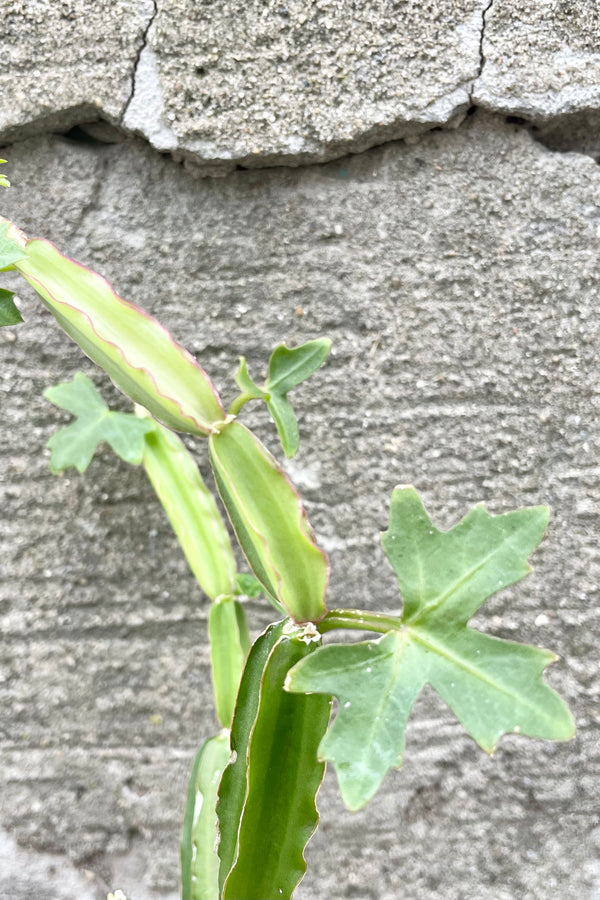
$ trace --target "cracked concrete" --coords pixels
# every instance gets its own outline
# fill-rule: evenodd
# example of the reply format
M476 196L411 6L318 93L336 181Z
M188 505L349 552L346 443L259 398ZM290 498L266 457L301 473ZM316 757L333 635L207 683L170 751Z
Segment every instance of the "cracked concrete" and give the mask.
M486 64L474 92L474 102L492 110L520 117L537 124L557 117L597 108L600 104L600 11L595 0L524 0L520 2L496 0L486 18L485 49Z
M138 134L146 138L154 148L160 151L172 151L178 148L177 134L166 123L163 93L157 67L155 54L150 45L144 45L137 68L136 89L125 111L122 123L130 133Z
M32 134L84 125L92 135L102 134L97 120L123 126L127 133L143 136L153 147L201 168L204 174L219 174L241 166L299 165L336 158L396 139L409 138L434 127L458 125L471 104L519 117L540 128L540 138L559 149L573 132L571 117L578 115L579 131L588 136L585 151L597 154L598 138L589 139L590 122L596 135L600 132L593 111L598 106L600 77L599 27L592 0L570 6L570 0L523 4L512 0L428 0L389 0L367 9L350 0L323 0L308 6L298 0L247 4L232 15L228 3L197 4L194 0L126 0L95 3L93 16L88 15L86 2L42 5L37 13L9 0L3 43L11 65L1 75L0 142L10 142ZM24 28L30 35L28 42L18 39Z
M470 92L469 97L471 105L473 105L473 97L475 89L475 86L482 74L485 63L485 56L484 47L486 23L486 18L495 0L489 0L487 6L482 10L481 17L481 27L479 45L479 64L477 74L473 82Z
M159 4L159 13L149 36L164 97L163 121L177 137L179 151L196 162L250 165L298 164L332 158L460 119L468 107L468 88L476 74L481 4L475 0L444 0L440 3L387 3L367 9L348 0L308 5L300 2L248 4L232 17L227 3L204 7L187 0L167 0ZM397 16L402 15L402 29L397 28Z
M322 826L309 847L309 871L297 900L352 897L368 900L516 900L600 900L598 616L600 486L598 256L600 225L598 17L593 3L444 0L388 0L370 7L345 0L249 3L234 14L225 2L6 1L3 12L0 137L13 187L2 195L2 210L31 234L43 234L111 279L120 292L155 313L200 358L228 400L238 354L260 373L274 344L328 334L334 341L328 366L297 394L302 449L290 469L332 563L331 604L398 605L397 590L377 543L394 483L414 481L439 525L446 528L479 499L496 511L540 501L553 507L552 526L527 582L493 599L477 617L477 626L494 634L548 646L561 656L548 678L573 705L578 739L566 746L506 739L493 760L476 751L442 703L426 691L410 724L406 763L363 814L345 812L330 774L321 796ZM142 473L102 451L87 475L50 476L43 445L63 418L41 398L44 387L91 368L24 289L18 299L27 324L0 332L1 461L0 705L0 898L100 899L119 886L134 900L175 900L181 804L190 760L201 738L214 728L205 640L206 609ZM247 412L274 451L273 429L261 412ZM270 612L251 602L248 613L255 634ZM117 405L125 402L95 373L96 380Z
M157 0L151 0L152 8L151 14L144 29L138 51L134 62L131 87L130 93L119 121L121 125L126 118L130 105L136 94L140 94L140 87L139 82L143 79L144 69L140 70L140 66L144 52L147 48L149 31L156 17L158 11ZM141 88L142 93L144 88Z
M3 2L1 44L3 64L0 74L0 140L11 142L40 132L70 128L74 125L101 118L117 124L130 94L136 54L148 19L148 4L153 0L104 0L91 4L85 0L41 0L34 4L13 0Z

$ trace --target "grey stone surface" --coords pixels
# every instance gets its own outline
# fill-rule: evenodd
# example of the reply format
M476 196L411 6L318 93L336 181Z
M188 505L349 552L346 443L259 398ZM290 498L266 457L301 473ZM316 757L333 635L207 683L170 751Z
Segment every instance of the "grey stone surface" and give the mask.
M475 103L497 111L523 117L534 122L544 122L555 117L596 109L600 106L600 9L594 0L492 0L485 15L485 30L482 47L485 62L481 74L474 87L473 98Z
M600 111L589 109L554 117L544 122L530 126L532 135L550 149L561 152L573 151L591 156L596 162L600 161Z
M116 885L130 884L136 900L152 900L157 894L144 888L140 882L140 875L145 869L144 853L137 848L135 839L130 841L131 846L128 853L112 857L109 867L96 867L96 871L70 863L64 855L41 852L18 844L13 837L0 829L0 900L82 900L96 900L99 896L103 900L112 892L116 900L126 900L126 893ZM179 900L179 891L161 892L161 900Z
M88 876L65 863L64 857L48 854L36 853L18 846L14 839L0 830L0 858L2 867L0 881L0 900L41 900L95 900L95 892L91 882L95 880L94 874L88 871Z
M598 161L600 154L600 11L595 0L547 0L543 2L518 2L514 0L492 0L485 14L481 49L482 57L481 73L474 83L471 100L477 105L528 122L534 137L552 150L584 152Z
M330 604L398 607L398 592L378 543L394 484L414 482L441 528L449 526L479 499L498 512L523 504L550 503L554 513L531 578L491 600L477 616L476 626L501 636L549 646L562 657L547 676L573 706L579 736L567 745L505 738L493 760L479 752L432 693L424 693L411 720L405 769L391 775L370 808L354 816L343 809L331 774L321 794L322 826L309 847L309 871L297 900L333 897L422 900L597 899L600 895L598 644L599 383L598 379L600 172L587 156L551 154L518 127L478 112L455 131L435 132L321 166L239 172L221 180L199 178L139 142L91 146L51 136L7 147L14 187L3 195L3 211L31 233L42 233L111 279L120 292L155 313L201 360L228 401L237 355L245 352L252 373L261 373L273 344L327 334L334 340L330 362L295 395L301 430L301 452L290 468L332 563ZM27 325L0 331L3 425L0 434L2 580L0 584L0 704L7 712L0 723L0 824L25 847L58 853L141 899L176 891L179 819L187 769L200 738L214 729L204 637L207 611L142 473L101 452L86 475L50 476L43 445L63 417L40 396L47 385L90 367L25 289L20 298ZM274 431L261 411L247 414L276 453ZM254 634L266 623L270 612L253 602L248 608Z
M216 174L241 166L297 165L331 159L440 126L457 126L471 104L525 119L539 128L537 136L555 150L574 149L600 156L600 129L596 110L600 101L600 28L596 0L528 0L383 0L378 4L361 4L351 0L280 0L237 4L183 0L68 0L28 3L5 0L0 48L6 62L0 75L0 142L9 142L42 132L63 131L82 123L96 134L104 121L146 138L154 147Z
M43 131L60 130L102 117L114 123L119 121L132 94L134 73L146 29L154 9L152 0L38 0L34 3L21 0L2 0L0 45L2 60L0 75L0 135L2 140L10 141Z
M362 4L349 0L322 0L310 4L297 0L258 0L233 7L227 3L198 3L193 0L160 0L136 80L136 94L125 118L125 126L146 136L158 149L178 149L196 161L265 165L282 162L293 165L335 157L451 121L465 112L469 104L469 91L478 71L483 6L480 0L387 0L378 4Z

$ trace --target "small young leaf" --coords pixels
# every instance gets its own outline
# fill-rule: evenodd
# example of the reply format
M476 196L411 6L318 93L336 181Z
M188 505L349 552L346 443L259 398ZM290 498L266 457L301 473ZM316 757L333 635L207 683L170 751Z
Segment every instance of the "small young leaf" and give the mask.
M272 456L251 432L235 420L210 437L209 447L211 463L218 489L242 548L256 576L274 601L282 605L296 621L317 621L326 613L325 596L329 573L327 555L317 546L301 500L290 481Z
M543 671L556 658L546 650L494 638L467 627L467 621L480 605L500 588L515 583L530 571L526 560L542 538L549 516L546 507L525 509L499 516L491 516L482 505L475 507L449 532L441 532L432 525L414 488L397 488L392 496L390 529L382 535L384 548L397 575L404 601L401 629L372 642L324 647L291 670L286 687L293 691L318 691L338 697L339 713L319 748L320 757L334 762L344 800L351 810L360 808L372 797L390 766L401 766L406 722L415 699L426 684L431 685L448 704L466 729L483 749L491 753L502 735L511 732L561 741L573 737L574 725L568 709L558 694L542 681Z
M209 634L216 709L219 720L224 727L230 727L244 664L249 648L249 636L244 614L240 603L232 597L222 597L211 605L209 616Z
M264 389L269 392L274 392L283 395L310 377L323 363L327 357L331 346L331 341L327 338L320 338L306 343L296 348L288 349L285 344L277 346L270 357L268 375Z
M250 378L247 367L246 359L242 356L240 359L238 371L235 377L236 382L242 392L253 396L257 399L262 399L264 396L264 391L256 385L254 381Z
M50 464L53 472L58 472L72 466L83 472L89 464L100 442L106 441L121 458L132 464L140 464L144 455L144 436L154 428L154 422L141 420L132 414L110 411L91 380L82 373L76 373L73 380L48 388L44 393L44 397L54 404L72 413L77 419L71 424L62 428L50 438L47 445L52 452Z
M222 774L230 758L229 733L225 731L204 742L194 761L188 788L181 845L181 874L182 900L216 900L219 896L219 885L218 881L219 863L216 847L218 837L216 809L217 793Z
M12 223L7 220L0 217L0 270L4 269L25 258L26 254L24 247L25 238Z
M255 576L247 573L236 573L235 580L237 588L234 594L252 598L256 598L263 592L263 588L261 584Z
M297 422L293 408L285 395L280 395L273 392L266 401L267 408L276 426L284 452L288 458L293 458L298 450L299 442L299 432Z
M0 327L15 325L24 321L21 315L13 300L15 293L5 289L0 289Z
M167 515L186 557L188 563L203 591L214 601L221 595L229 595L234 592L236 566L227 530L220 515L214 498L205 485L194 460L179 437L149 417L149 413L141 407L136 407L136 414L144 421L151 422L153 428L146 434L142 462L152 485Z
M297 421L292 407L287 398L287 393L312 375L324 362L329 352L331 344L329 339L324 338L310 341L294 349L289 349L284 345L277 346L270 357L268 377L264 387L266 404L277 428L283 450L288 458L292 458L298 450L299 436Z
M289 667L315 650L312 636L284 625L281 635L272 647L259 678L253 666L249 671L253 692L258 694L258 704L254 703L255 715L244 756L247 761L245 794L237 834L235 858L223 889L223 900L238 900L242 898L290 898L306 869L303 851L318 822L315 798L324 774L324 765L317 761L317 748L327 726L330 709L330 699L319 696L295 696L285 692L283 686ZM221 796L226 787L224 779L220 790Z
M261 388L252 380L248 372L245 358L241 357L238 371L235 377L236 382L242 391L242 395L231 407L232 412L249 399L260 399L264 400L276 426L285 453L290 459L296 454L299 442L298 426L293 409L287 398L288 391L295 387L312 375L326 359L332 341L324 338L308 342L297 348L289 349L284 345L277 346L270 357L268 379Z

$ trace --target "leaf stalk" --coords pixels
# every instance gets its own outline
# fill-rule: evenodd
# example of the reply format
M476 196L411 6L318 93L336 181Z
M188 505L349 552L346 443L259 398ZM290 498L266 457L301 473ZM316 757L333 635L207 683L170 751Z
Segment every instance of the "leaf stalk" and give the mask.
M262 399L255 394L248 392L243 392L234 399L228 410L228 415L233 416L237 416L237 415L245 404L251 400L256 399Z
M378 614L356 609L335 609L329 611L316 626L319 632L323 634L330 630L345 629L371 631L384 634L393 631L399 631L402 626L402 618L392 615Z

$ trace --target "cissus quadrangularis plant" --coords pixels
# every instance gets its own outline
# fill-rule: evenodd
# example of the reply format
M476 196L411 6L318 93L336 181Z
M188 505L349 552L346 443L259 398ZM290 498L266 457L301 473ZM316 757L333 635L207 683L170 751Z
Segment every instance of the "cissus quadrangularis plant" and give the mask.
M312 531L300 497L280 465L238 418L247 401L265 402L275 422L285 454L292 456L298 447L298 426L287 394L325 362L330 342L321 338L297 348L277 347L270 358L266 383L255 384L242 357L236 378L241 393L226 412L206 372L152 317L118 297L105 280L64 256L49 241L27 239L14 225L0 220L0 268L16 269L37 292L58 323L137 405L131 414L110 412L91 380L77 374L71 382L49 388L45 395L75 418L49 441L52 470L85 469L100 441L107 441L127 462L143 465L176 533L193 573L210 601L209 630L216 711L222 730L205 741L194 760L185 809L181 852L182 900L207 900L291 897L305 870L304 847L317 825L316 797L327 760L335 767L343 799L350 809L359 809L373 797L389 768L401 766L407 718L419 693L428 684L442 697L477 743L490 753L504 733L516 733L564 741L573 735L573 720L563 700L543 680L543 671L556 658L547 651L496 638L469 628L469 619L487 598L528 574L528 558L543 537L549 515L544 506L493 516L479 504L448 532L436 529L412 486L397 487L391 500L389 529L382 535L383 548L398 579L403 603L400 616L355 609L328 609L325 601L330 566ZM238 573L227 530L192 456L175 431L207 439L209 459L221 499L254 576ZM262 591L279 616L250 646L242 596ZM21 319L10 291L0 291L0 324L14 324ZM329 633L347 629L373 633L373 640L333 643ZM331 721L332 698L338 710Z

